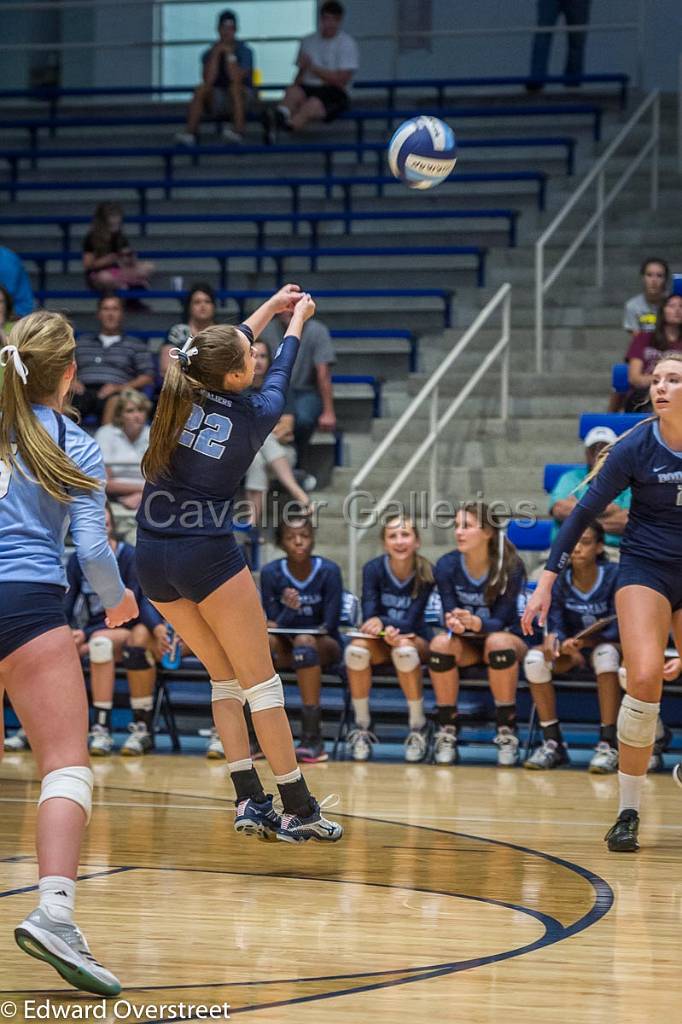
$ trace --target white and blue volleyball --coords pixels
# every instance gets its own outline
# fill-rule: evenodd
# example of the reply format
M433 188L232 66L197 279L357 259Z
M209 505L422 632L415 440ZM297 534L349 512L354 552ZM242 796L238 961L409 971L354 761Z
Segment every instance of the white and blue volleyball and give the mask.
M447 124L435 117L422 115L403 122L394 133L388 146L389 166L392 174L413 189L430 189L445 180L455 167L457 150L454 132Z

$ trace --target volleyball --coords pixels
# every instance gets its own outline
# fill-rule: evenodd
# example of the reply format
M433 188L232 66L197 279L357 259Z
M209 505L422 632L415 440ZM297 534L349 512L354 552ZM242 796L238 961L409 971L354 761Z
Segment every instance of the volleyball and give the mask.
M410 187L417 189L429 189L444 181L450 174L456 165L456 141L453 130L440 119L430 116L418 116L402 123L395 132L390 140L388 150L390 170L394 177L398 178Z

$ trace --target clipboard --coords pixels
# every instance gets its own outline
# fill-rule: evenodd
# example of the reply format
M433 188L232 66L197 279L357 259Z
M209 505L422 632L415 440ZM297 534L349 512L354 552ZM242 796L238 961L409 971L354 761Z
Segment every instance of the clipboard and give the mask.
M326 629L322 627L312 627L308 628L300 627L267 627L267 631L269 635L278 635L291 636L302 635L325 636L329 634Z
M385 631L382 631L378 634L372 634L364 632L360 630L350 630L343 633L343 636L350 639L365 639L376 640L385 638ZM406 634L400 634L406 637L414 638L417 634L411 633Z
M608 626L618 619L616 614L599 619L589 626L577 633L573 639L578 640L583 640L600 633Z

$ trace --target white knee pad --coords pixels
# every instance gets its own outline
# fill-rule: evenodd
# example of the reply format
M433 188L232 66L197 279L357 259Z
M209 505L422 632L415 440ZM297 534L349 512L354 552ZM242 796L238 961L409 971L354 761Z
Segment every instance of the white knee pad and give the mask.
M246 702L246 696L237 679L230 679L232 680L218 681L211 680L211 701L215 702L227 699L237 700L243 707Z
M660 703L643 702L627 694L623 698L617 720L617 733L619 741L636 748L644 748L653 744L656 736L656 727L660 707Z
M359 645L350 644L345 650L344 657L344 663L347 668L353 670L360 671L369 667L370 663L370 653L368 649Z
M591 658L592 666L596 675L604 673L615 673L619 671L620 665L620 656L618 650L613 644L607 643L601 643L594 648Z
M105 636L95 636L90 639L88 646L89 656L91 664L101 664L111 662L114 657L114 646L112 640Z
M552 678L552 673L550 667L546 661L542 650L536 648L529 651L525 656L523 664L526 677L529 682L538 684L551 682Z
M618 679L621 687L625 692L627 689L627 671L625 666L621 666L618 670Z
M94 777L90 768L85 766L72 766L57 769L47 774L42 780L40 797L38 802L39 806L46 800L57 798L69 799L82 807L86 816L86 824L90 820L92 804L92 796Z
M415 647L408 645L402 645L391 649L391 660L395 668L399 672L409 672L417 669L420 665L420 659L418 651Z
M244 692L252 713L279 707L284 707L284 697L283 688L280 676L276 674L270 679L248 688Z

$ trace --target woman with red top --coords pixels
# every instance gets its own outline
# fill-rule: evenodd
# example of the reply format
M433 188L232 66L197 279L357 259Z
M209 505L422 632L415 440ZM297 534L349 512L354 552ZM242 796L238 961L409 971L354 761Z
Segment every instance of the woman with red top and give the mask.
M651 411L649 392L654 367L659 360L663 352L671 351L682 352L682 296L673 294L664 298L659 308L654 331L642 331L635 334L626 356L628 364L628 380L631 388L626 398L625 410L629 412Z

